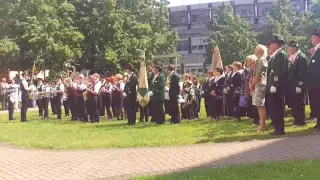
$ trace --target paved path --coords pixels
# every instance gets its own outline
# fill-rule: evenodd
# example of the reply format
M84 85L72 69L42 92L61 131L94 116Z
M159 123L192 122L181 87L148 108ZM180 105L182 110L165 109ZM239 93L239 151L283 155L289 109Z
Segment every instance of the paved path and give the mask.
M253 163L280 160L288 160L320 157L320 134L310 136L282 138L278 139L264 140L256 140L245 142L241 142L214 144L202 144L178 147L146 148L111 149L95 150L65 151L29 150L22 149L0 144L0 180L14 180L18 179L27 180L36 180L40 179L49 180L53 179L70 180L89 180L112 179L127 179L139 175L150 175L168 173L174 171L179 171L197 167L214 167L224 165Z

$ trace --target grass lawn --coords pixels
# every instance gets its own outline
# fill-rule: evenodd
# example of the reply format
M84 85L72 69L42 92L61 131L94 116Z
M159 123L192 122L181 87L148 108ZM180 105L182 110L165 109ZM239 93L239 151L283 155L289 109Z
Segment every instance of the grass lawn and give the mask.
M147 147L164 146L181 145L201 143L235 141L243 141L255 139L275 138L267 134L273 130L270 127L267 132L261 133L256 133L256 126L251 123L248 119L244 119L240 122L230 119L225 119L219 122L214 122L208 119L201 119L190 121L185 120L179 125L171 125L167 122L165 125L159 126L152 124L138 124L135 126L127 126L125 121L110 121L103 118L101 124L91 124L87 123L71 122L69 118L65 118L61 121L51 119L44 121L37 117L37 111L30 111L28 114L29 123L20 123L20 112L15 113L16 120L12 122L8 122L8 115L4 114L0 115L0 142L4 142L8 144L29 148L48 149L60 149L58 150L73 149L116 148L131 147ZM315 126L313 122L304 127L292 126L292 118L286 118L286 128L287 136L315 133L308 128ZM202 108L201 117L205 117L204 108Z
M161 176L149 177L138 177L133 180L315 180L319 179L320 173L319 168L320 164L320 160L310 160L308 161L297 161L282 163L279 162L275 163L269 163L257 165L253 165L225 167L210 169L195 169L188 172L179 173L175 173Z

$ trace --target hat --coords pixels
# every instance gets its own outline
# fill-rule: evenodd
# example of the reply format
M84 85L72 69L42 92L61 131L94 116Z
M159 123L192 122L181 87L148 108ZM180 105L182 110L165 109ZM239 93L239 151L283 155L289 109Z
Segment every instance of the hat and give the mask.
M314 28L311 34L312 35L319 36L320 38L320 27L315 27L317 28Z
M162 65L156 64L158 65L154 65L154 67L158 69L160 71L162 71Z
M61 79L63 78L59 75L55 76L55 79Z
M100 78L104 78L102 79L106 78L106 75L102 74L100 74Z
M285 43L285 42L284 38L280 35L276 34L273 34L273 36L271 40L268 44L275 43L279 44L280 45L286 44Z
M22 76L27 75L31 74L30 73L30 70L27 70L21 73Z
M128 63L125 69L129 69L128 70L134 71L134 68L132 64L130 63Z
M291 40L288 44L289 47L299 48L299 45L297 41L293 40Z
M38 77L37 80L44 80L42 78Z
M44 78L43 82L49 82L49 80L45 79Z

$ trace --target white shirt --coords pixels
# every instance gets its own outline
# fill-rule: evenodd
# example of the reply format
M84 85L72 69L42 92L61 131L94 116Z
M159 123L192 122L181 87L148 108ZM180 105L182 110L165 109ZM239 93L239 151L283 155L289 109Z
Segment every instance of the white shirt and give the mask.
M133 72L132 72L128 75L128 79L130 79L131 75L132 77Z
M94 86L94 92L98 94L102 85L101 81L97 81L95 85Z
M296 58L301 52L299 49L294 55L293 58L293 62L294 62Z
M314 47L314 51L311 57L313 57L315 53L319 48L320 47L320 43Z
M28 91L32 88L30 87L32 86L28 87L28 83L25 78L23 78L21 79L22 83L21 81L22 85L26 91Z
M281 49L282 51L282 48L277 49L274 53L273 51L273 53L270 57L270 58L274 58Z
M224 77L224 75L220 75L220 76L215 78L214 81L215 82L216 82L223 77Z

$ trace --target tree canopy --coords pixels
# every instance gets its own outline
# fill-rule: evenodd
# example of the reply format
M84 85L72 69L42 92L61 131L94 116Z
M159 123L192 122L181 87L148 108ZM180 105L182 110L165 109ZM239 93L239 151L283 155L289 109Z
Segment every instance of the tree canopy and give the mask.
M24 69L31 68L34 60L38 66L43 66L52 70L60 71L66 63L76 61L80 68L105 68L120 69L122 65L128 62L138 65L139 56L136 52L136 49L142 49L146 50L146 55L148 59L152 60L152 55L166 53L171 53L175 51L176 43L178 39L176 31L169 29L168 24L168 14L167 1L147 0L97 0L93 1L83 0L34 0L22 1L0 0L0 39L12 41L19 48L19 52L14 60L9 60L15 69Z
M218 7L217 15L209 25L208 23L208 29L212 30L212 34L209 40L209 44L206 50L206 64L211 64L213 52L213 49L217 44L221 53L223 64L229 64L235 61L239 61L244 59L248 55L253 53L253 49L257 44L256 37L255 39L255 34L251 28L251 27L245 20L238 16L234 15L232 7L228 5L223 4Z

